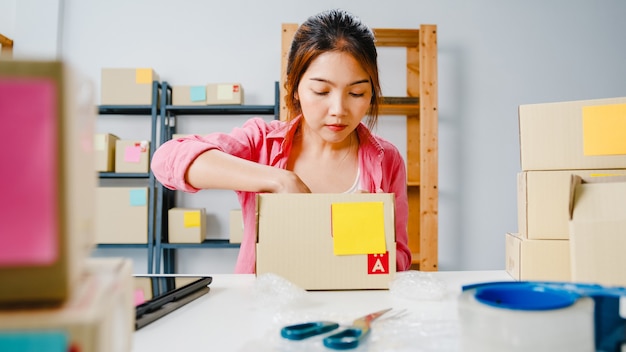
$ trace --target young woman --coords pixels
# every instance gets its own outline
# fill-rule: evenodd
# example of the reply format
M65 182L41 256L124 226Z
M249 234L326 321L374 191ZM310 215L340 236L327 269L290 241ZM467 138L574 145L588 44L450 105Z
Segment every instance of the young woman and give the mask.
M228 189L236 191L241 204L244 223L244 233L235 270L236 273L253 273L255 269L255 194L261 192L286 193L334 193L351 192L394 193L397 253L397 271L408 270L411 264L411 254L407 245L407 228L408 208L405 164L397 148L370 131L377 123L380 92L376 49L372 31L357 18L342 10L330 10L311 17L301 25L295 34L289 54L285 86L287 107L289 112L287 120L266 122L259 118L253 118L231 132L181 138L166 142L155 151L151 167L157 179L166 187L187 192L197 192L203 189ZM360 121L367 116L367 126Z

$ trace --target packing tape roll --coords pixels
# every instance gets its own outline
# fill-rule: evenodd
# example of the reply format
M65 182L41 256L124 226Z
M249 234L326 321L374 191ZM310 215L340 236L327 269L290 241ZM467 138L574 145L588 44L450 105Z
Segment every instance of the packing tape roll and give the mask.
M496 285L488 285L466 290L459 297L458 306L461 329L461 351L468 352L478 351L482 352L497 351L515 352L520 351L569 351L594 351L594 299L570 294L566 292L539 287L527 286L500 286Z

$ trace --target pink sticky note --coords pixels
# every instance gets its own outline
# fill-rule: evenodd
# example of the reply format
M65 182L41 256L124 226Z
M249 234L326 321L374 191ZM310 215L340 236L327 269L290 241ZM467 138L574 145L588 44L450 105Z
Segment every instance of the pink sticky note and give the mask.
M137 145L133 145L135 146L127 146L125 149L124 160L125 162L138 163L140 162L141 152L141 146Z
M14 78L0 77L0 117L5 131L11 131L0 138L0 164L4 168L0 175L0 192L4 201L0 202L0 267L49 265L58 258L59 238L59 213L58 180L59 154L57 102L57 89L54 80L43 78Z
M136 289L134 292L134 305L137 306L145 302L146 301L145 298L144 291L141 289Z

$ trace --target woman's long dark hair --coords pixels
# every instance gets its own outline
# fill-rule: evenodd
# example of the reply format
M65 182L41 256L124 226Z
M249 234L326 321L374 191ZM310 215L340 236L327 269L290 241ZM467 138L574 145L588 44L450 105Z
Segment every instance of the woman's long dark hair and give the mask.
M285 100L288 112L287 120L291 120L302 113L300 103L296 97L296 92L301 79L313 60L325 52L336 51L350 54L358 61L369 76L372 90L372 98L366 124L371 128L375 126L378 118L379 102L381 93L377 62L377 53L373 32L355 16L343 10L333 9L312 16L300 25L294 36L290 49L287 66L285 86L286 95Z

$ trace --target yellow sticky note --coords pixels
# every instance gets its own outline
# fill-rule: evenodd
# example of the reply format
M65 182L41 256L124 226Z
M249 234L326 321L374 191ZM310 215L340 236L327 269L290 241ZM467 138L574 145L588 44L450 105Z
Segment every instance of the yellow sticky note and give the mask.
M139 68L137 69L136 70L136 82L134 83L141 84L151 84L152 82L152 70L148 68Z
M334 255L355 255L366 254L385 253L386 249L384 223L384 210L382 202L352 202L350 203L332 203L331 208L332 230L334 250Z
M183 218L185 228L198 227L200 227L200 211L185 211L184 214L184 220Z
M626 104L615 104L611 105L586 106L582 108L583 124L583 151L585 156L610 155L615 155L626 154Z

